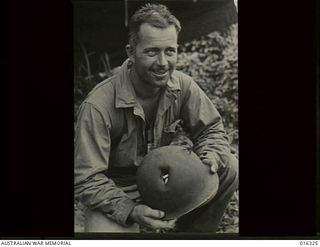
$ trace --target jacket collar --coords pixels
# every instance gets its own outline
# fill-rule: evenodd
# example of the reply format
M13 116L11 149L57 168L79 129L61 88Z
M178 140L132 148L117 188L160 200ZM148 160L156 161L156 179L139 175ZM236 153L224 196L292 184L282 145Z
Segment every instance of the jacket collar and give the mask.
M129 77L129 59L127 59L122 65L118 73L115 77L115 107L118 108L124 108L133 107L137 105L136 95L131 81ZM178 79L173 75L172 75L168 82L164 95L171 101L176 99L177 97L177 91L181 90Z

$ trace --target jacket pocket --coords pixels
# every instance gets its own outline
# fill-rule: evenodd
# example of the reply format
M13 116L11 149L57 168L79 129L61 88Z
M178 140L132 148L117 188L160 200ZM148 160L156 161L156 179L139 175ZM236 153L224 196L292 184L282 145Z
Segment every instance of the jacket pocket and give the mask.
M177 120L165 127L164 128L162 133L161 142L161 146L169 145L173 140L179 131L180 130L182 130L182 121L183 120L179 119Z
M193 144L191 140L189 139L188 134L184 131L183 126L183 122L180 118L164 128L162 135L161 142L161 146L170 145L174 145L183 146L187 148L192 148Z

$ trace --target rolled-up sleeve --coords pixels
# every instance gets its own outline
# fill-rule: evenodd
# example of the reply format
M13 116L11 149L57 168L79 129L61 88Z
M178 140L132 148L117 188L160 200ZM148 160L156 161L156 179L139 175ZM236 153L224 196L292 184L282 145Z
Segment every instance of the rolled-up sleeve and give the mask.
M215 167L215 170L226 165L230 152L230 148L227 136L224 129L221 117L217 110L211 101L196 83L192 80L184 98L184 102L182 108L182 116L185 127L190 134L190 137L194 145L193 147L194 151L201 159L203 158L210 159Z
M92 209L98 208L106 214L110 218L122 225L126 226L128 217L136 203L131 200L125 192L115 185L115 183L105 175L109 165L109 159L111 143L110 132L110 119L92 104L85 101L81 106L79 111L75 134L75 151L74 155L75 167L75 196L86 206Z

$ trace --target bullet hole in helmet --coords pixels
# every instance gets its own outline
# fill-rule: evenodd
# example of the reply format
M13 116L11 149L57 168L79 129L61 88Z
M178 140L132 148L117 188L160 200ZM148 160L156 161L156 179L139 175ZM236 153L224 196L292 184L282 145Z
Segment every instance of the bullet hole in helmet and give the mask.
M163 168L161 171L161 178L164 184L167 184L169 180L169 169L167 168Z

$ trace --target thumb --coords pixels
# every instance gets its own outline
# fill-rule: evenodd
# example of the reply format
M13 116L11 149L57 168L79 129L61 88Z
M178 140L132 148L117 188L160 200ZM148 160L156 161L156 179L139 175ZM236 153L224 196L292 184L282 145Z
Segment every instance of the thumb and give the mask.
M154 218L159 219L163 218L165 215L166 214L162 211L160 210L150 209L152 208L147 208L147 210L145 212L145 216Z

